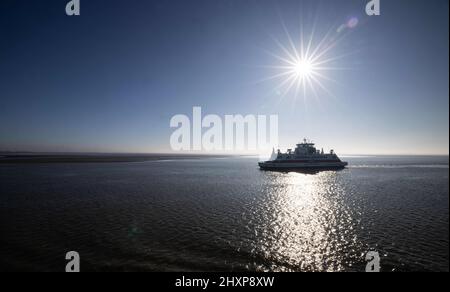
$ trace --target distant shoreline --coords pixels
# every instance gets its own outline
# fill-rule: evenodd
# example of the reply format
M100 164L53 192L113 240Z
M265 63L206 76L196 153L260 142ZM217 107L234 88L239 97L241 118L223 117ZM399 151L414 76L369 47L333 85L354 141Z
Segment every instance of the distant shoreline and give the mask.
M6 153L4 154L0 153L0 164L38 164L71 163L115 163L138 162L169 160L182 160L191 159L214 158L223 158L234 157L231 155L205 155L183 154L44 154L26 153L16 154Z

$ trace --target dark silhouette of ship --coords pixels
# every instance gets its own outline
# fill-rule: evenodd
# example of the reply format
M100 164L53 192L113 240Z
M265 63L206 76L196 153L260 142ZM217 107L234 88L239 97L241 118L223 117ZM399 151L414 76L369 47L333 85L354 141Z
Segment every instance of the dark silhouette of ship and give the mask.
M283 153L279 150L273 153L271 160L259 163L260 168L264 170L289 171L294 170L308 171L333 170L341 169L345 168L348 164L347 162L343 162L332 149L329 153L324 153L323 149L320 151L316 149L315 144L305 139L303 143L298 144L295 150L290 149L285 153Z

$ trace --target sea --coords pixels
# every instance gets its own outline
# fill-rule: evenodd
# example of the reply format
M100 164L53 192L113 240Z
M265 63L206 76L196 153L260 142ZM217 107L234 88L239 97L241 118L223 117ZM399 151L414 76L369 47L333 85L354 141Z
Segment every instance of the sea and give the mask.
M151 161L100 163L70 163L0 164L0 271L66 271L66 252L75 251L80 255L81 271L196 272L254 272L313 271L364 272L368 263L368 252L378 253L382 272L449 271L449 157L432 156L350 156L341 158L350 164L345 170L310 173L291 172L287 173L262 171L257 167L258 157L197 157L193 159L155 159Z

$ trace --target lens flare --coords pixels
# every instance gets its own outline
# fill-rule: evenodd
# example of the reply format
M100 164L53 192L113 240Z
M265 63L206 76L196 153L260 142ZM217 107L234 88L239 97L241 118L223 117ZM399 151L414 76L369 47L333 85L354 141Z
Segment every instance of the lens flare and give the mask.
M347 23L347 27L352 29L356 27L357 27L357 26L359 23L359 19L356 17L352 17L352 19L351 17Z

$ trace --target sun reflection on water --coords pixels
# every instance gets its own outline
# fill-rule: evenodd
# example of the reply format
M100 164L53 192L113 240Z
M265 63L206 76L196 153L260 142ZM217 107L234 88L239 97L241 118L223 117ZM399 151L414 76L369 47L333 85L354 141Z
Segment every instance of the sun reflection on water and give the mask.
M266 195L262 198L258 198L253 207L253 219L260 224L254 226L257 239L252 252L261 254L270 266L259 267L260 270L279 271L340 271L351 265L358 255L358 240L354 229L357 222L353 217L350 207L344 201L345 192L339 184L336 172L324 172L316 175L309 175L297 173L282 174L278 173L268 173L269 181L264 187Z

